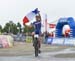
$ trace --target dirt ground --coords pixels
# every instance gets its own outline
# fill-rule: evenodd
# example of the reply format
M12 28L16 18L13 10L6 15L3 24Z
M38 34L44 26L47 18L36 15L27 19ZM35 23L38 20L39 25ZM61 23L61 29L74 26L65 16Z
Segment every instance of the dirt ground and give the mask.
M0 56L24 56L27 55L25 56L29 55L34 54L34 49L32 45L32 43L18 42L14 42L14 46L11 48L0 48ZM68 48L69 47L63 46L53 46L45 44L42 44L41 51L43 52L47 52L60 51L60 50Z

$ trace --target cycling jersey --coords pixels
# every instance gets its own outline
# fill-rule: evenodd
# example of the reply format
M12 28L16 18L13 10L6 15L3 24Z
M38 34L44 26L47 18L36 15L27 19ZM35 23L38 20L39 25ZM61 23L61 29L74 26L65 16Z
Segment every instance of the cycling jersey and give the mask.
M35 34L40 34L41 32L41 21L36 21L33 23L34 29Z

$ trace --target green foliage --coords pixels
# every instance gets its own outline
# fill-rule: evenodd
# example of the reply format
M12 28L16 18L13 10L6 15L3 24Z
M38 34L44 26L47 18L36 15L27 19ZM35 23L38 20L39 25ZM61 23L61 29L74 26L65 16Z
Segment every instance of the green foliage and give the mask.
M9 28L10 26L9 22L8 24L7 22L4 27L3 32L8 32L6 33L10 32Z
M0 24L0 32L2 32L2 26Z
M25 25L23 29L22 28L21 24L19 22L16 24L11 21L9 21L9 22L5 24L4 28L2 28L1 24L0 27L0 32L12 33L15 34L23 32L22 31L22 29L24 33L30 33L34 31L34 27L29 27Z
M24 29L24 33L27 33L28 32L28 28L25 24Z
M13 34L17 34L18 31L17 28L16 24L13 24L12 28L12 32Z
M18 32L21 33L22 32L21 25L18 21L17 26Z
M4 27L3 32L11 33L16 34L17 34L18 31L17 28L16 24L12 23L14 22L8 22L10 23L6 23Z

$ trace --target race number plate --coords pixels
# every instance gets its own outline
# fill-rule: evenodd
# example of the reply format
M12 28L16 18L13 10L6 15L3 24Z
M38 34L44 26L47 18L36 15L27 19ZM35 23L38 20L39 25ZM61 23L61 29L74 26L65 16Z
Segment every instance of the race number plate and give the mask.
M34 37L39 38L39 35L37 34L35 34Z

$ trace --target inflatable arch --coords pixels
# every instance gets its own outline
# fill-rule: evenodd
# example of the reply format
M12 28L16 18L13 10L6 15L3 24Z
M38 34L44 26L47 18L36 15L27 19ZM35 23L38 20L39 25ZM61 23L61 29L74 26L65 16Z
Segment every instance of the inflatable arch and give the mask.
M69 25L70 27L70 37L75 37L75 22L73 18L71 17L67 18L61 18L59 19L57 24L56 27L56 32L55 33L56 37L63 37L62 34L62 30L64 25Z

